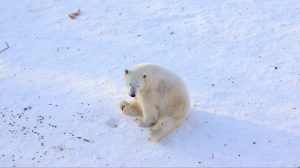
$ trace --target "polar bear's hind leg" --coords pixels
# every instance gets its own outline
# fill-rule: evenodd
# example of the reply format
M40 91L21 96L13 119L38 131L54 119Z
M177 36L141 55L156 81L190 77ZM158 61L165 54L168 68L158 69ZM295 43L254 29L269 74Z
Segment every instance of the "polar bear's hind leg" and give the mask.
M148 140L154 142L159 141L159 140L167 135L175 129L180 126L185 119L185 118L176 119L169 117L162 117L150 130L150 136Z

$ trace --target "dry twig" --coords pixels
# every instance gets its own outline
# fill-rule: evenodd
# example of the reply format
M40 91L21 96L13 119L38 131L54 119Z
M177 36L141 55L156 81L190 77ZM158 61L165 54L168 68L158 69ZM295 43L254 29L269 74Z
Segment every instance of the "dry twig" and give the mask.
M0 53L8 49L9 47L8 43L5 41L6 47L7 48L2 49L0 52Z
M80 13L80 9L79 9L75 12L73 12L68 15L71 19L75 19L75 17L77 17Z

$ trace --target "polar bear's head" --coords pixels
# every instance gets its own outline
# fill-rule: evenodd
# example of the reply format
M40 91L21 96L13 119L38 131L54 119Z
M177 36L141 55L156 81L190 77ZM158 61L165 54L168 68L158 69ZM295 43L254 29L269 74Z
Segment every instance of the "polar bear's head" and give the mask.
M137 68L134 68L130 69L125 69L124 72L124 78L129 91L129 95L132 97L135 97L138 92L144 90L147 86L148 81L149 83L149 75L147 72L140 70L142 69Z

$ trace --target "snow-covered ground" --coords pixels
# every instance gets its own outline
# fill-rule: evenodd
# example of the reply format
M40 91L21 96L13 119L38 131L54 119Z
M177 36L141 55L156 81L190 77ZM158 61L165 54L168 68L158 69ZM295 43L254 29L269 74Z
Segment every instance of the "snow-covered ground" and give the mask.
M0 0L0 51L9 45L8 49L0 53L0 166L175 166L227 166L293 167L300 166L300 0L222 0L200 1L194 0L178 1L101 0L75 0ZM133 119L120 113L118 105L121 99L129 99L123 80L123 68L142 62L151 62L172 70L182 77L188 86L192 103L188 120L176 131L158 143L147 142L148 130L137 126ZM69 19L67 14L81 8L81 14L74 20Z

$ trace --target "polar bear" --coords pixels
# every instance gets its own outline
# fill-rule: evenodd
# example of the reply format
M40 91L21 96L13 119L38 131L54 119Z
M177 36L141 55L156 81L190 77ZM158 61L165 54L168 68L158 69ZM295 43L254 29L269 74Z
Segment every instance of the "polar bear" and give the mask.
M188 91L183 81L175 74L163 68L152 64L144 63L135 65L130 68L124 70L124 78L129 91L129 95L133 97L133 101L129 102L122 100L120 103L120 109L124 114L132 116L140 116L135 120L143 127L151 127L149 141L158 141L183 123L186 119L190 104Z

